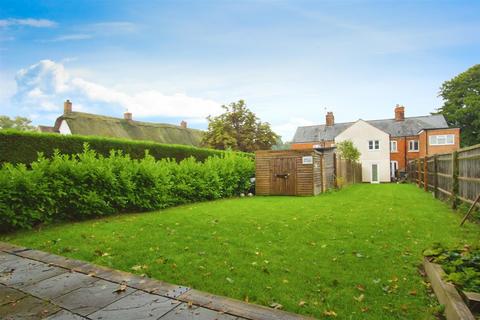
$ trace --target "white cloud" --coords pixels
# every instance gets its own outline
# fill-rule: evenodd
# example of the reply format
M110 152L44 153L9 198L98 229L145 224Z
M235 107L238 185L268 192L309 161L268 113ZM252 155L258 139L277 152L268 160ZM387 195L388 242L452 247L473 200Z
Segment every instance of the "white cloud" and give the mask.
M137 31L138 29L137 25L131 22L121 21L112 21L108 22L101 22L89 24L81 28L83 30L101 35L107 35L120 34L131 33Z
M171 95L167 95L155 90L144 91L132 94L110 88L94 82L79 77L73 76L66 70L64 64L48 60L43 60L18 72L16 77L17 89L14 99L18 104L26 107L30 113L62 111L62 101L68 98L74 102L74 110L78 110L76 106L81 105L85 111L101 113L108 110L119 116L126 108L137 117L149 117L153 116L168 117L183 117L195 121L199 121L209 115L215 115L221 112L220 104L212 100L188 96L184 93L178 93Z
M92 35L88 34L65 34L67 35L63 35L47 40L41 40L41 42L60 42L69 41L84 40L91 39L92 37Z
M45 19L32 19L34 18L18 19L11 18L7 19L4 19L0 20L0 27L17 26L27 26L41 28L56 27L57 23L51 20Z

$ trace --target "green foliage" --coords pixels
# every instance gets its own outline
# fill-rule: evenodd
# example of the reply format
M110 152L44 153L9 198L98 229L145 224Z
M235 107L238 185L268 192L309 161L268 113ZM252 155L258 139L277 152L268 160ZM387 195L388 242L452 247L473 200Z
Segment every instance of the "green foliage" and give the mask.
M361 155L360 151L356 148L351 140L346 140L344 141L338 142L336 145L339 155L344 159L354 161L358 161Z
M62 155L57 150L49 160L42 156L31 164L31 169L27 169L24 164L15 165L7 164L0 169L0 229L29 228L37 224L59 220L77 220L129 211L143 211L163 208L179 204L230 197L249 189L249 179L254 175L254 165L251 157L227 151L220 156L209 157L200 163L193 158L187 158L178 163L168 159L156 160L147 153L140 161L118 151L111 151L107 157L99 155L86 144L83 153L76 155Z
M449 125L461 128L461 140L462 146L468 146L480 143L480 64L477 64L450 80L443 83L441 87L439 95L444 99L444 105L438 111L443 114Z
M449 245L468 242L478 244L480 237L480 224L467 222L462 228L457 227L461 216L452 213L449 207L411 184L355 184L338 191L331 191L315 197L242 197L190 204L139 214L123 214L75 223L64 223L43 227L39 230L0 235L0 240L129 272L147 274L153 278L180 285L187 285L206 292L243 300L267 306L276 303L283 305L284 310L302 314L316 319L433 320L441 308L424 283L417 267L423 261L422 250L439 241ZM335 311L339 316L329 318L324 315L325 310Z
M124 154L128 154L133 159L142 159L145 155L145 150L149 150L149 154L156 159L172 158L179 161L192 156L198 160L202 161L210 156L216 155L220 156L224 153L222 151L182 145L161 144L147 141L139 141L91 136L63 135L50 133L22 132L14 130L0 130L0 163L8 162L11 163L22 163L28 165L37 159L37 155L40 151L45 157L49 158L54 154L54 150L57 149L63 154L67 154L71 155L83 152L83 145L86 141L90 145L91 149L104 156L108 156L111 150L121 150Z
M208 117L209 126L208 131L204 134L202 142L203 145L217 149L225 150L229 149L246 152L252 152L256 150L268 150L276 143L279 136L272 131L269 124L259 120L253 112L249 110L242 99L237 102L222 106L225 112L217 117Z
M424 255L434 257L434 262L442 265L442 267L447 275L446 280L451 282L460 287L462 290L467 291L480 292L480 249L477 248L473 249L469 246L465 246L459 249L449 249L445 248L440 244L438 243L424 251Z
M32 121L27 118L18 116L12 119L9 117L0 115L0 130L9 129L19 130L22 131L30 131L35 130L35 126L30 125Z

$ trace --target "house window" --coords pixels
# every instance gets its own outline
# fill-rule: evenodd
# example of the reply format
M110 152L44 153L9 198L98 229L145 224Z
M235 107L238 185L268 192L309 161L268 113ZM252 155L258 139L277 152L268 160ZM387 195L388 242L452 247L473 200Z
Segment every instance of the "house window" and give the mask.
M408 141L408 151L411 152L415 152L419 151L419 141L417 140L412 140Z
M399 151L397 149L397 141L390 141L390 152L395 152Z
M371 150L379 150L379 140L369 140L368 143L368 149Z
M451 145L455 144L455 136L452 134L448 134L446 135L433 135L429 137L429 144L432 145Z

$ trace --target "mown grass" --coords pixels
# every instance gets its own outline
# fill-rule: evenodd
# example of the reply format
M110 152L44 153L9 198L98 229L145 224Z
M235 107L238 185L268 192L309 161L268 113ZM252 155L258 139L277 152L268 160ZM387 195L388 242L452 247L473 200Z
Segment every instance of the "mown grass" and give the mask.
M429 295L418 269L422 259L422 250L436 242L447 245L478 244L480 227L471 223L462 228L457 227L461 216L452 213L448 206L412 185L354 185L343 190L314 197L259 197L232 199L188 205L150 213L122 215L98 220L51 226L38 231L28 231L4 236L3 240L127 271L144 274L162 280L264 305L279 304L286 310L320 318L325 317L325 311L334 311L340 319L431 319L438 304Z

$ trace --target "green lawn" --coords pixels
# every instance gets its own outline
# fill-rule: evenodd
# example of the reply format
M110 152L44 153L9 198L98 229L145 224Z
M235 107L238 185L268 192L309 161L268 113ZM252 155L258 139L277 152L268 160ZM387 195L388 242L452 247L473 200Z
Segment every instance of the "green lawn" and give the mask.
M340 319L429 319L437 306L435 300L429 297L422 278L417 269L422 260L421 251L435 242L453 245L479 243L479 226L469 223L463 228L458 227L460 216L451 212L448 206L412 185L367 185L363 184L315 197L258 197L233 199L187 205L156 212L116 216L98 220L52 226L39 231L28 231L4 236L3 240L136 273L144 273L154 278L264 305L279 303L286 310L322 318L324 311L335 311Z

